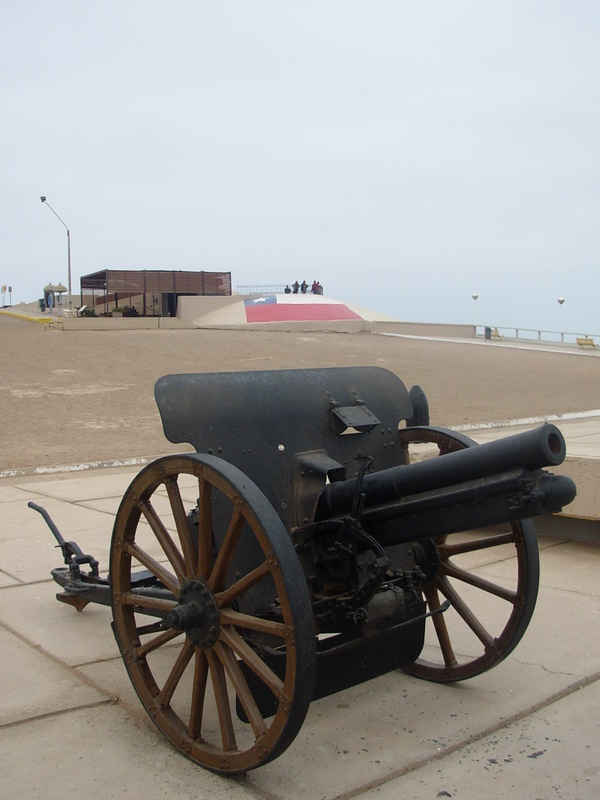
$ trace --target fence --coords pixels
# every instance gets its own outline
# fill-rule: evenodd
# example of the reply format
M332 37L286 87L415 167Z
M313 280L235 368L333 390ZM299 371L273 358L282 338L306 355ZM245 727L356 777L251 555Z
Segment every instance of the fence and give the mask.
M281 294L284 293L285 288L285 284L271 284L269 285L238 285L234 288L237 294L246 295Z
M582 338L593 338L596 344L600 344L600 334L550 331L542 330L496 326L487 326L475 325L475 338L484 338L486 335L486 326L491 333L491 339L503 339L527 342L540 342L572 345L577 343L577 339Z

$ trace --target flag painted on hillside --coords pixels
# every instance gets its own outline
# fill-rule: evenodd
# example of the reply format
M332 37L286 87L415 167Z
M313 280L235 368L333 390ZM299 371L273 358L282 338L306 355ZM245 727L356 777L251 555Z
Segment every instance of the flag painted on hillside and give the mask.
M362 317L344 304L338 301L318 295L308 294L292 294L288 295L265 295L245 300L245 310L247 322L313 321L362 319Z

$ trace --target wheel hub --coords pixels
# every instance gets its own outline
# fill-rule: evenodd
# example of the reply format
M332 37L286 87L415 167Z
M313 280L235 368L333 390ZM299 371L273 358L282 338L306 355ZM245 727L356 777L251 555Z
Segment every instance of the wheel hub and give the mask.
M175 630L184 631L192 643L204 649L212 647L218 638L220 628L218 607L212 594L203 582L196 580L190 580L185 583L181 589L177 606L165 615L165 626Z
M432 580L439 570L440 562L438 551L432 539L427 539L420 542L415 543L413 548L416 565L423 571L428 581Z

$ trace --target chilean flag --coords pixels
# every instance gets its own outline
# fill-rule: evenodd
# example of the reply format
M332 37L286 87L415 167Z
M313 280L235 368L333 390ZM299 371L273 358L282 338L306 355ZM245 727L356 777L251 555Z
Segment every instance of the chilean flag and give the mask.
M353 311L344 304L338 301L318 295L308 294L280 294L276 295L265 295L245 300L245 309L247 323L262 322L301 321L316 321L362 319L360 315Z

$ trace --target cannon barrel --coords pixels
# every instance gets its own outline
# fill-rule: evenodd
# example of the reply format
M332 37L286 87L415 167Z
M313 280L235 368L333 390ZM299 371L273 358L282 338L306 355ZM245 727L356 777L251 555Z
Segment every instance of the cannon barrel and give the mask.
M487 477L517 468L523 468L530 471L561 464L566 456L566 446L560 430L552 424L544 424L538 428L491 442L467 448L413 464L397 466L364 475L360 491L364 496L364 507L368 508L398 500L406 496L432 491ZM351 510L357 487L357 478L327 484L319 499L319 517L346 515Z

